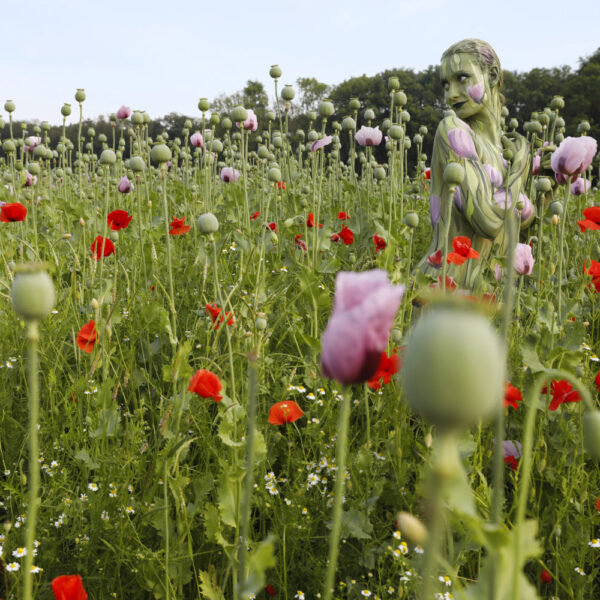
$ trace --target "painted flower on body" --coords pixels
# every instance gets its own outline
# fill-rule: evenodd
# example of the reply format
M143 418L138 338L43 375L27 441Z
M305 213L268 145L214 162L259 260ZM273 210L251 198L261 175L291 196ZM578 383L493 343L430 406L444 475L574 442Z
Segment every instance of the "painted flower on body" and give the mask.
M115 210L107 214L107 222L111 230L118 231L122 229L127 228L131 221L133 217L126 211L122 210Z
M188 391L195 393L204 398L211 398L217 403L222 400L222 395L219 394L222 388L222 384L218 376L210 371L205 369L199 369L193 376L188 387Z
M16 202L14 203L7 203L1 206L0 211L0 222L20 222L25 220L27 213L27 208L21 203Z
M475 147L471 134L463 128L453 128L448 131L448 141L451 148L458 156L474 160L478 159L477 153Z
M378 126L374 128L370 127L362 126L360 130L355 134L355 138L356 142L362 146L376 146L380 144L382 140L383 135Z
M270 408L268 422L274 425L284 425L288 423L292 423L301 418L304 414L297 403L293 401L286 400L286 401L277 402Z
M471 99L477 103L481 105L485 92L484 82L480 82L467 87L467 93Z
M82 326L77 335L76 341L78 346L83 352L90 353L93 351L94 346L98 340L99 334L94 320L90 320L89 322Z
M110 256L115 253L115 248L113 242L109 239L99 235L95 239L91 246L91 252L95 254L96 260L100 260L104 257Z
M381 359L381 353L385 351L393 322L405 290L403 285L391 285L388 280L388 272L381 270L373 270L361 273L338 272L332 313L322 337L322 350L321 361L323 374L344 384L364 382L371 378L376 371Z
M80 575L61 575L53 580L51 585L56 600L87 600L88 596L84 588L82 579Z
M190 226L185 224L185 217L180 219L173 217L173 221L170 223L170 227L169 234L172 235L182 235L186 233L190 230Z
M458 236L452 239L453 252L448 253L447 263L452 263L458 265L462 265L466 260L479 258L479 253L471 247L471 240L466 236Z

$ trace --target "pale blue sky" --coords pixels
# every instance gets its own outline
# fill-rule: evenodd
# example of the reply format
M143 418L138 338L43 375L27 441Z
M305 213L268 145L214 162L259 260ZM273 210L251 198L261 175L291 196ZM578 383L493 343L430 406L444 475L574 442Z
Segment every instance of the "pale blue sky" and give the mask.
M418 70L437 63L442 51L464 37L478 37L493 44L505 69L524 71L534 67L577 66L579 57L590 55L600 46L600 36L595 35L600 17L600 0L511 0L492 2L485 0L303 0L299 2L238 1L204 2L192 0L30 0L9 2L2 13L2 57L0 74L0 107L8 97L17 102L14 117L59 122L62 102L76 104L73 97L77 87L86 88L85 117L114 112L123 104L148 111L154 118L172 111L198 116L197 99L241 90L248 79L261 79L272 96L273 88L268 73L271 64L278 63L284 72L280 84L293 83L299 77L313 77L332 85L353 76L372 75L389 68L404 67Z

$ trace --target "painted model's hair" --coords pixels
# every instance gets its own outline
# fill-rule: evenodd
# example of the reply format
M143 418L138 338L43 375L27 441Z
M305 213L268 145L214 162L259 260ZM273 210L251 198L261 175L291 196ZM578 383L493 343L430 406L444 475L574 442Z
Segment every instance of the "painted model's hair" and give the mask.
M487 42L478 39L470 38L458 42L449 47L443 54L441 58L442 61L453 54L460 53L470 54L474 56L482 69L487 72L493 66L498 67L499 77L498 85L502 88L503 80L503 75L499 59L495 51Z

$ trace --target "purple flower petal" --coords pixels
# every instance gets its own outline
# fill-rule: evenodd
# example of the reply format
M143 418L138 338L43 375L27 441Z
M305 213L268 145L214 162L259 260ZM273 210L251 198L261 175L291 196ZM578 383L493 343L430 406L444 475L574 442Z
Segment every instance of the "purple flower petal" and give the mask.
M455 128L448 131L448 140L451 148L455 153L461 157L477 160L478 158L473 140L470 134L464 130L459 128Z
M431 194L430 199L430 214L431 224L434 225L436 224L440 217L441 211L441 200L439 196Z

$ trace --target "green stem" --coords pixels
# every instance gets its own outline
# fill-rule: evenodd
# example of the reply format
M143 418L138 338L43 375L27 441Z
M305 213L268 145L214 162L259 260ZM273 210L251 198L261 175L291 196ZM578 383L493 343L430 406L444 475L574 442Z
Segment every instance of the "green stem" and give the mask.
M456 187L453 184L448 191L446 202L444 236L444 240L442 262L442 276L441 287L444 293L446 290L446 275L447 273L449 238L453 198Z
M338 435L336 445L336 453L337 473L335 485L331 532L329 538L329 551L323 600L331 600L333 592L334 581L339 552L339 545L341 532L343 500L345 484L345 476L350 410L351 388L346 387L341 402L338 425Z
M559 330L561 329L564 321L561 315L562 305L562 285L563 263L563 253L565 224L567 219L567 211L570 194L570 180L565 185L565 194L562 219L561 217L559 240L558 239L559 248L559 258L558 281L558 289L557 312Z

